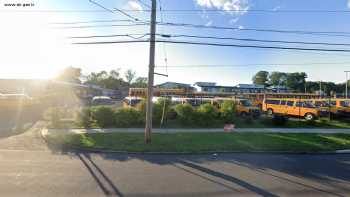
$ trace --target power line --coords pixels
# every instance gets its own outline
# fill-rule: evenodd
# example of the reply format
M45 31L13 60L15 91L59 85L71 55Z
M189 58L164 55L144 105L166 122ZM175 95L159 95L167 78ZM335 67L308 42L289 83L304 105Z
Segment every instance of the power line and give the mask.
M177 38L181 37L188 38L211 39L222 40L231 40L242 41L255 42L272 43L293 44L297 44L316 45L337 46L350 46L350 44L348 43L337 43L319 42L315 42L297 41L277 40L254 39L250 38L242 38L228 37L208 36L191 35L181 34L167 34L161 33L155 35L165 38ZM122 35L118 35L113 34L109 35L97 35L87 36L73 37L76 38L90 38L111 37L119 37ZM136 35L132 34L127 34L129 35ZM136 34L137 35L140 35L140 34ZM143 35L145 34L141 34L141 35Z
M139 21L139 19L134 17L127 13L117 8L114 8L114 10L112 10L108 8L107 8L104 6L92 0L89 0L89 2L99 7L103 8L103 9L112 13L116 13L113 11L115 10L128 17L132 19L132 20Z
M78 39L94 38L101 38L116 37L128 37L132 36L132 37L136 36L140 36L144 37L149 35L149 33L145 33L147 34L119 34L103 35L87 36L75 36L69 37L67 38Z
M99 7L104 9L105 10L109 12L114 13L114 11L96 2L92 0L89 0L89 2Z
M145 37L149 35L149 33L145 34L114 34L108 35L92 36L75 36L67 37L73 39L77 39L84 38L82 39L89 38L103 38L120 37L127 37L135 39L140 39Z
M228 47L249 48L271 49L284 50L288 50L307 51L311 51L332 52L346 52L346 53L350 52L350 49L336 49L316 48L311 48L291 47L272 46L256 45L247 45L233 44L215 43L201 42L181 41L174 41L160 40L155 41L158 43L166 43L179 44L198 45L207 46ZM149 42L146 40L138 40L136 41L113 41L93 42L81 42L71 43L74 44L90 45L103 44L111 44L130 43L134 43Z
M297 9L291 10L277 10L251 9L245 10L247 9L227 9L223 10L215 9L165 9L162 11L167 12L178 12L182 13L187 12L196 12L194 13L201 12L220 12L218 13L225 12L252 12L271 13L350 13L350 11L348 10L295 10ZM125 10L123 11L134 12L139 12L140 10ZM142 11L146 12L150 12L152 10L142 10Z
M125 19L123 20L96 20L84 21L68 22L59 22L51 23L49 24L56 25L65 25L80 24L96 23L102 23L117 22L134 22L131 20Z
M313 31L293 30L288 30L268 29L248 28L231 27L219 26L211 26L195 24L181 23L172 23L168 22L166 23L162 23L158 22L157 24L160 25L171 26L175 26L186 27L195 28L214 29L232 30L247 31L267 32L280 33L300 34L312 34L326 36L339 36L350 37L350 32L342 32L322 31Z
M170 66L167 67L171 68L189 68L208 67L237 67L256 66L296 66L319 65L350 65L350 62L311 62L307 63L267 63L263 63L245 64L241 64L223 65L219 65L221 64L215 65L200 65L202 64L196 65L186 65ZM165 67L163 66L155 66L158 67Z
M159 36L166 37L171 37L175 38L178 37L191 38L208 39L227 40L247 41L252 42L269 42L274 43L293 44L298 44L317 45L338 46L350 46L350 44L336 43L316 42L295 41L277 40L269 40L261 39L243 38L227 37L207 36L190 35L178 34L173 34L175 35L169 34L164 34Z
M112 27L126 27L145 26L145 24L143 23L133 23L131 24L119 24L103 25L92 25L76 26L70 26L56 27L54 28L63 29L78 29L91 28L95 28Z
M150 9L153 9L151 7L151 6L141 0L137 0L139 3ZM143 10L139 10L137 11L141 11ZM150 11L152 10L148 10Z
M106 10L46 10L42 9L44 10L0 10L0 13L6 13L4 12L11 13L91 13L110 12Z
M164 42L163 45L163 50L164 60L166 73L167 77L169 76L168 69L168 57L166 48L166 44ZM162 24L164 22L164 18L162 10L163 10L162 7L162 5L161 0L157 0L159 1L159 7L161 20ZM163 32L163 30L160 31Z
M261 28L263 29L253 28L241 28L237 27L217 26L209 26L197 24L180 23L164 22L157 22L158 25L165 26L174 26L178 27L195 28L209 29L222 30L228 30L249 31L263 32L280 33L295 34L310 35L323 36L327 36L334 37L332 36L343 37L350 37L350 32L346 32L326 31L314 31L296 30L274 29L267 29ZM82 26L79 28L89 28L108 27L115 27L120 25L108 24L110 25L100 25ZM148 26L150 22L146 21L142 21L144 22L139 22L135 23L134 21L133 25L138 26ZM75 27L73 28L77 28L79 27Z
M273 13L277 14L280 13L310 13L308 14L316 13L320 13L339 14L343 13L345 14L349 14L350 10L258 10L254 9L250 10L240 10L230 9L226 10L202 9L164 9L161 11L165 12L184 13L188 12L189 13L193 12L195 13L199 12L214 13L219 12L217 13L228 12L242 12ZM77 10L79 9L71 10L64 9L60 10L47 10L43 9L39 10L16 10L2 9L0 12L59 12L67 12L67 13L71 12L75 13L76 12L110 12L106 10ZM120 11L127 12L151 12L151 10L145 10L125 9L119 9Z
M247 12L276 13L326 13L350 13L350 11L348 10L232 10L216 10L208 9L210 10L204 9L188 9L184 10L178 9L180 10L172 9L168 9L164 10L163 8L163 12L180 12L178 13L185 12L196 12L194 13L201 12L207 12L209 13L214 12L212 13L219 12ZM69 10L65 9L59 10L44 10L46 9L38 10L16 10L2 9L0 12L15 12L13 13L20 12L50 12L56 12L60 13L61 12L65 12L70 13L70 12L74 13L78 13L83 12L81 13L88 12L110 12L106 10ZM142 10L122 9L117 9L124 12L151 12L151 10Z
M130 18L136 21L140 21L141 20L137 18L132 16L124 11L120 9L116 8L113 9L115 10Z
M212 46L229 47L251 48L271 49L290 50L310 51L314 51L331 52L350 52L350 49L335 49L315 48L311 48L291 47L287 47L273 46L253 45L247 45L231 44L215 43L201 42L181 41L171 41L159 40L156 42L161 42L177 44L181 44L198 45Z

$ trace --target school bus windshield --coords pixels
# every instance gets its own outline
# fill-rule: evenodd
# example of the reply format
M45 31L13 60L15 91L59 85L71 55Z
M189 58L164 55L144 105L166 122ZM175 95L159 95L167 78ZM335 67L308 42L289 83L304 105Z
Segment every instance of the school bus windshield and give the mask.
M248 100L241 100L240 102L242 106L246 106L247 107L252 106L251 102Z

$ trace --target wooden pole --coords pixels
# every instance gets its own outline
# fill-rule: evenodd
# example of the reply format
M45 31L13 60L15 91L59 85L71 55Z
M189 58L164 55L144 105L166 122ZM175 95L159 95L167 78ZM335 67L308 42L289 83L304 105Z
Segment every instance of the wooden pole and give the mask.
M150 44L149 63L148 84L147 98L146 111L146 115L145 136L145 143L150 143L151 141L152 125L152 112L153 106L152 108L153 102L152 104L153 94L154 75L155 59L155 43L156 23L156 8L157 10L156 4L156 0L152 0L151 24L150 27Z

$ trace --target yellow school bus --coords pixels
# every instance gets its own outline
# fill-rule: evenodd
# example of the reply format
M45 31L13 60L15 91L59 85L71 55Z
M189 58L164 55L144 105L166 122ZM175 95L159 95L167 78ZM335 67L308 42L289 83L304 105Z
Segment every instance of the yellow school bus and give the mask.
M220 104L227 100L230 100L234 102L235 104L235 108L237 115L244 117L251 116L254 118L258 118L261 114L261 112L260 108L252 103L249 99L233 97L230 98L226 97L225 98L221 97L217 97L215 98L214 99L214 103L217 103L219 107L220 105Z
M325 110L317 107L311 102L299 99L284 99L266 98L263 102L262 108L265 113L266 111L268 115L278 114L281 115L298 117L302 117L309 121L314 120L320 117L321 116L327 116L325 115L329 113Z
M330 99L313 99L307 100L305 101L313 103L316 107L317 107L328 110L331 114L340 117L350 117L350 99L336 99L332 98Z

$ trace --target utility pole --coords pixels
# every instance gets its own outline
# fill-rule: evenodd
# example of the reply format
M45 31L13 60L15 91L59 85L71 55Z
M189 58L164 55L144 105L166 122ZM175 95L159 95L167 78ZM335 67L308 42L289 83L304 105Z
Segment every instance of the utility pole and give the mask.
M346 77L345 90L345 98L348 98L348 74L350 71L343 71L346 73Z
M152 112L153 106L152 108L153 102L152 104L153 94L154 75L155 59L155 43L156 23L156 8L157 10L156 4L156 0L152 0L151 24L150 27L150 44L149 63L148 84L147 98L146 111L146 115L145 136L145 142L146 144L151 142L152 122Z
M322 81L320 81L319 88L319 95L321 99L322 91Z

